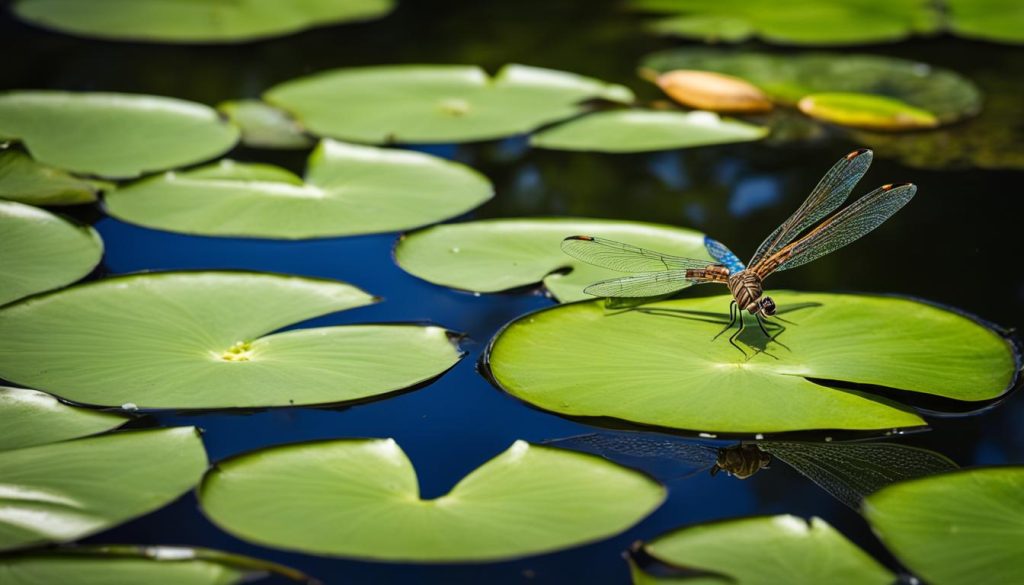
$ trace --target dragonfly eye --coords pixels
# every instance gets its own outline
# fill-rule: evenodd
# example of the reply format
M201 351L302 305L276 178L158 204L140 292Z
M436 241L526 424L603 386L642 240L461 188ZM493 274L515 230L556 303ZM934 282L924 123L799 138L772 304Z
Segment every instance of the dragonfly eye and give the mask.
M776 305L774 301L769 297L763 297L759 303L761 308L761 312L767 316L771 316L775 315L776 311Z

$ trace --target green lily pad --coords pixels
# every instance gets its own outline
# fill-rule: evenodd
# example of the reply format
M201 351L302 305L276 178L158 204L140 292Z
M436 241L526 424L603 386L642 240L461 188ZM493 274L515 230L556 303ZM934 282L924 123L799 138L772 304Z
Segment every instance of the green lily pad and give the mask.
M492 78L479 67L454 65L395 65L332 70L280 84L265 92L264 99L292 114L311 133L334 138L371 143L401 142L408 143L441 143L485 140L529 132L539 126L574 116L586 111L581 101L603 99L626 103L633 101L633 94L625 87L565 72L513 64L505 66Z
M0 421L4 431L0 436L0 451L52 443L99 433L116 428L125 423L127 419L119 415L69 406L49 395L35 390L0 386Z
M52 392L79 403L112 406L131 404L141 408L202 408L261 407L334 403L365 398L399 390L433 378L455 364L461 357L443 328L411 325L355 325L301 329L269 334L283 327L327 314L373 303L375 298L345 283L268 274L220 272L167 272L106 279L12 304L0 310L0 378Z
M1024 485L1024 467L1009 466L964 470L892 485L867 498L864 505L864 513L883 543L913 572L934 585L974 584L982 574L985 582L998 583L1018 582L1024 573Z
M75 172L114 178L125 178L200 162L216 157L231 149L238 140L238 128L221 119L215 110L200 104L166 97L109 93L80 93L53 91L14 91L0 94L0 134L16 138L23 142L33 158L42 163ZM95 10L91 3L86 10Z
M770 43L790 45L823 45L840 46L899 41L914 34L926 34L938 31L941 25L939 15L927 2L920 0L849 0L842 2L827 0L808 0L791 10L783 10L774 0L631 0L630 4L634 9L663 15L650 26L657 33L710 42L741 42L755 37Z
M823 520L815 517L808 521L789 514L769 517L756 517L708 523L683 528L659 537L643 546L644 551L663 563L690 569L700 569L723 574L744 585L818 585L824 583L832 585L889 585L897 579L895 575ZM656 580L652 583L667 583L672 582Z
M229 585L252 582L268 575L279 575L290 579L310 583L314 582L298 571L262 560L208 549L162 546L141 547L116 545L112 546L80 547L26 553L0 558L0 581L8 585L37 585L49 583L68 585Z
M12 9L22 19L37 25L76 35L112 40L181 43L236 43L289 34L314 27L383 17L393 9L395 0L304 0L300 2L281 2L277 0L235 0L225 3L188 0L90 0L84 3L77 0L17 0Z
M492 342L488 357L492 376L504 390L540 408L568 415L613 417L637 423L691 430L739 433L781 432L809 429L881 430L924 425L924 421L905 407L861 391L835 389L811 379L868 384L968 401L990 400L1007 392L1017 369L1013 347L998 334L961 315L923 303L897 298L770 291L785 318L791 322L775 343L766 344L763 334L752 323L740 339L749 359L723 336L713 340L728 321L729 296L692 298L652 303L630 311L608 311L601 301L558 306L522 317L505 327Z
M962 37L1001 43L1018 44L1024 43L1024 6L1016 0L945 0L949 28L952 33Z
M41 209L11 201L0 201L0 249L5 250L0 256L0 305L33 294L69 284L89 274L99 262L103 253L103 244L97 233L90 227L76 225Z
M701 70L734 76L754 84L776 101L785 105L794 105L807 95L821 93L860 93L892 98L931 113L943 124L979 113L982 105L982 94L973 82L955 72L915 61L874 55L818 52L783 54L704 48L679 48L652 53L642 59L640 68L660 73L676 70Z
M688 570L684 575L677 576L653 575L640 568L631 558L627 558L630 571L631 581L633 585L736 585L735 581L727 577L718 577L711 575L702 575L694 576L690 575Z
M16 150L0 151L0 199L12 200L35 205L70 205L94 202L104 184L77 177L59 169L36 162L26 155Z
M696 258L709 258L703 244L703 234L692 230L654 224L574 218L554 219L500 219L441 225L408 234L397 244L395 258L401 268L420 278L439 285L476 292L498 292L542 282L551 294L563 302L592 297L582 292L583 286L622 274L580 262L562 253L560 246L563 238L577 234L596 234L675 254Z
M829 93L811 94L801 99L798 105L800 110L811 117L840 125L886 131L897 131L934 128L939 125L939 120L930 112L910 105L897 99L869 94L833 92Z
M305 180L277 166L243 163L227 160L186 172L169 172L111 192L104 198L108 213L120 219L145 226L184 233L223 236L248 236L290 239L350 235L404 230L436 222L470 211L493 196L493 189L487 178L467 166L422 153L349 144L324 139L310 157Z
M758 140L767 135L767 129L736 120L724 119L714 113L701 111L687 112L631 110L617 110L591 114L537 133L531 139L531 144L537 147L559 150L612 152L640 152L684 148Z
M71 541L107 529L166 505L196 485L207 465L203 444L194 427L176 428L117 433L103 436L0 452L0 495L5 501L0 513L0 551L42 543Z
M305 134L301 126L281 110L258 100L251 99L225 102L216 107L240 128L242 145L256 148L301 149L311 147L315 144L314 140Z
M415 471L401 448L391 439L331 440L291 445L256 451L220 463L206 475L198 493L204 510L214 522L232 534L263 545L318 554L379 560L427 562L486 561L515 558L574 546L608 537L625 530L659 507L665 496L664 488L646 476L596 457L517 441L509 449L462 479L449 493L435 499L421 500Z

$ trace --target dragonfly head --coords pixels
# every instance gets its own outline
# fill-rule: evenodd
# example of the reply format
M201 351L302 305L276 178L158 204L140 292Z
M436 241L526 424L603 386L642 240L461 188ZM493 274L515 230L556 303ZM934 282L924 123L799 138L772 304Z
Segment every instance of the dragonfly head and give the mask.
M777 307L775 303L771 297L765 296L758 301L759 312L763 314L768 316L772 316L776 314Z

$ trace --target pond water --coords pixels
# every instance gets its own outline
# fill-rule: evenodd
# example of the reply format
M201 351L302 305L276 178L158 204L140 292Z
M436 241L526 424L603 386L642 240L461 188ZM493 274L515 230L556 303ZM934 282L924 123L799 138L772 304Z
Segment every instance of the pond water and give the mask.
M465 475L521 438L533 442L593 431L593 427L538 410L495 389L476 369L485 345L503 323L554 302L533 290L478 296L427 284L398 269L390 256L398 234L290 242L185 236L136 227L104 216L97 208L72 212L97 227L106 244L106 257L94 277L150 270L232 268L340 279L386 298L379 304L321 318L303 325L379 322L432 322L466 334L467 357L451 371L424 387L343 408L295 408L250 412L161 414L144 418L136 426L195 425L202 428L211 461L265 446L313 439L343 437L394 437L416 465L424 498L440 496ZM408 2L382 21L322 29L250 45L184 47L107 43L48 33L5 19L0 26L0 83L5 87L138 92L174 96L210 104L241 97L255 97L274 83L328 68L387 63L475 63L491 71L509 62L563 69L631 86L641 97L656 98L655 89L634 75L639 57L674 43L641 33L641 18L624 10L618 1L481 3L452 1ZM641 220L693 227L729 244L741 256L748 256L767 233L796 208L823 173L838 158L859 145L838 137L806 145L747 144L625 155L530 150L524 137L496 142L420 147L416 149L471 164L495 182L496 198L466 218L568 216ZM916 200L869 237L802 268L774 276L768 286L779 289L899 293L953 306L1009 328L1024 324L1024 271L1019 270L1019 170L919 170L878 156L859 192L880 183L910 181L920 186ZM620 554L632 543L689 523L744 515L786 513L821 516L885 563L896 566L860 517L784 465L777 465L747 481L703 474L672 482L668 503L632 530L604 542L518 561L478 565L405 565L328 559L255 546L225 534L204 517L192 494L157 512L91 538L86 542L197 545L242 553L291 565L329 583L626 583L629 575ZM936 419L934 431L906 437L903 442L936 450L964 465L1024 463L1024 400L1014 394L1001 406L975 417ZM862 52L918 59L971 76L983 73L1002 77L1024 94L1024 49L941 37L863 48ZM238 160L273 162L301 174L306 153L239 149L229 155Z

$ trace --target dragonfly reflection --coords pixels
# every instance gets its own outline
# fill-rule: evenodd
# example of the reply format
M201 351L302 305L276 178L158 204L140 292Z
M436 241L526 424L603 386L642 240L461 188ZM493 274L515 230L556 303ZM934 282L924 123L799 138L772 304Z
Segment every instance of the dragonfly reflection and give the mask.
M775 459L782 461L812 481L841 502L856 510L864 497L891 483L957 469L957 465L943 455L929 450L892 443L872 442L827 442L767 441L745 442L723 447L717 447L681 440L627 433L595 433L548 441L549 445L592 453L626 465L630 459L659 460L686 467L689 472L674 477L690 475L709 469L712 476L721 471L740 479L748 478L765 468Z
M705 237L705 247L715 262L669 255L596 236L582 235L567 237L562 244L562 250L583 262L634 275L596 282L583 291L600 297L623 298L649 297L667 295L697 284L718 283L727 285L733 297L730 307L730 322L723 332L731 328L739 317L739 329L729 338L730 344L743 351L735 342L744 329L743 309L755 316L763 333L772 340L762 318L776 314L776 304L764 292L763 281L774 272L800 266L853 242L882 224L914 196L917 187L912 184L887 184L867 194L842 210L826 218L808 231L811 226L838 208L848 197L854 186L866 172L872 159L871 150L861 149L850 153L833 166L795 213L766 238L746 266L723 243ZM784 327L774 322L780 333Z

